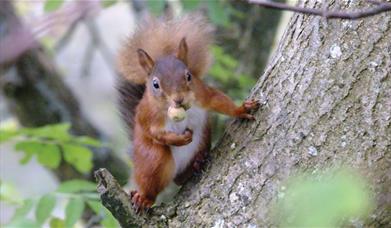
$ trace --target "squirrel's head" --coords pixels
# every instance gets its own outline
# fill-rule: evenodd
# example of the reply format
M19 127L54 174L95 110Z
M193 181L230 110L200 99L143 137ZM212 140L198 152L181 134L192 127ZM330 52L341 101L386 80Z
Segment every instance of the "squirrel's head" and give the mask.
M158 58L156 61L151 58L145 50L141 49L136 50L138 53L139 63L149 76L146 85L148 93L152 94L154 98L163 103L166 108L170 106L178 108L182 107L186 109L190 108L195 99L192 90L192 83L193 77L187 66L187 58L188 46L184 37L180 42L176 55L169 55Z

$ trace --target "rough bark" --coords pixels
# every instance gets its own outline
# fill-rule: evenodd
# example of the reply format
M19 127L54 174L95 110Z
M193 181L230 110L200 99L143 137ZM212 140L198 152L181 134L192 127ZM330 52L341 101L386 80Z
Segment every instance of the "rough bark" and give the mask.
M25 51L21 52L19 56L15 56L15 59L7 59L7 61L0 63L0 88L6 99L7 104L12 114L16 116L21 125L27 127L35 127L62 122L69 122L71 125L71 132L77 135L84 135L104 140L104 135L95 128L91 123L83 114L80 108L78 101L62 79L62 77L55 67L55 64L48 53L37 43L33 41L35 44ZM116 177L120 179L121 183L126 183L128 176L128 168L125 162L119 159L110 148L94 149L94 167L106 167L111 170ZM2 1L0 4L0 26L2 31L0 34L0 39L6 38L14 32L24 30L23 26L18 17L15 15L13 7L9 1ZM68 166L64 163L56 174L62 180L81 176L72 167ZM12 47L7 47L1 46L2 50L24 44L14 43ZM32 36L25 39L34 39ZM18 42L18 37L13 38Z
M386 226L391 224L390 196L391 180L391 47L391 13L383 13L370 18L352 21L346 20L325 20L320 17L294 14L274 56L252 91L251 97L260 99L266 103L256 114L257 121L253 122L234 120L219 143L212 152L212 159L206 171L199 180L194 180L186 184L173 202L156 210L163 214L146 219L138 225L147 226L164 225L172 227L189 227L222 225L229 227L252 225L260 227L269 227L277 224L271 218L271 208L281 190L280 185L287 178L300 170L321 171L329 167L344 165L357 169L369 182L372 190L375 194L376 208L365 222L369 226ZM364 6L363 1L332 1L329 7L352 9ZM307 7L315 7L315 1L305 2ZM315 148L317 156L311 155Z

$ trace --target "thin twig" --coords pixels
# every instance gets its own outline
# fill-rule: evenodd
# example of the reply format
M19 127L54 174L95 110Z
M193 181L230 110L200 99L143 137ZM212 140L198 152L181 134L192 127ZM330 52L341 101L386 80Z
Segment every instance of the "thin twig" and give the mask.
M66 32L64 33L65 35L61 37L59 41L54 45L54 49L56 53L59 53L66 45L70 40L79 24L79 22L83 20L84 17L80 17L76 19L75 19L68 28Z
M114 65L113 55L110 50L110 49L107 45L102 37L98 27L94 19L90 19L85 21L86 25L92 41L94 45L94 48L98 49L101 53L103 58L106 62L107 66L113 71L111 72L115 72Z
M321 16L331 19L331 18L348 19L357 19L372 16L384 12L391 11L391 3L387 2L381 2L373 0L366 1L377 6L363 10L347 12L348 11L329 11L320 9L308 8L296 6L292 6L284 3L276 2L268 0L247 0L251 3L268 8L271 8L291 11L305 14Z
M92 63L93 56L95 49L95 44L92 40L88 45L84 54L84 56L82 62L80 73L80 77L86 77L86 78L90 76L91 63Z

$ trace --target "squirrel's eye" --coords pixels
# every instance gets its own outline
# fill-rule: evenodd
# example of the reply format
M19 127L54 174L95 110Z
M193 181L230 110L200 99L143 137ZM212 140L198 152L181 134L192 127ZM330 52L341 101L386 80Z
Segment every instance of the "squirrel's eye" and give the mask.
M191 81L192 77L192 76L190 72L187 72L186 75L186 79L187 81Z
M159 89L160 87L158 81L154 79L152 82L152 84L155 89Z

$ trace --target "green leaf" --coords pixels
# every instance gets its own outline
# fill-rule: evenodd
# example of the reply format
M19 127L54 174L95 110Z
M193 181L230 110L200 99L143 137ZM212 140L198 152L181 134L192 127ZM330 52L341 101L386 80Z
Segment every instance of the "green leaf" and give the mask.
M105 0L101 1L102 6L105 8L109 7L113 5L118 1L116 0Z
M24 151L26 156L19 161L23 164L24 164L30 160L34 153L38 156L38 161L43 165L50 168L57 168L59 165L61 161L61 156L60 151L57 145L49 143L40 142L35 140L26 140L19 142L15 145L15 149L19 151Z
M106 228L119 228L120 226L120 225L117 220L113 217L111 213L107 211L106 215L102 221L101 222L102 225Z
M19 192L18 192L14 186L10 184L5 182L1 182L0 185L0 200L14 204L18 204L19 205L23 203L22 199Z
M7 141L18 135L19 135L19 131L8 129L0 129L0 143Z
M19 161L21 164L25 164L31 159L34 154L39 152L41 147L39 142L30 140L23 140L25 141L21 141L15 144L15 148L17 151L21 151L25 152L25 156Z
M149 10L155 15L160 15L163 11L165 4L165 0L147 0L147 5Z
M31 159L33 155L32 153L25 152L25 156L21 159L19 160L20 164L24 165L24 164L28 163Z
M57 124L47 125L42 127L36 128L27 128L20 130L24 133L30 136L45 138L54 139L61 141L65 141L70 140L72 136L69 134L70 124L68 123L60 123L62 124Z
M65 209L65 226L68 227L72 227L80 218L81 217L84 210L85 204L82 198L78 197L76 198L72 198L68 203Z
M76 142L80 144L87 145L91 146L98 147L102 146L102 143L100 141L90 137L86 136L81 136L79 137L75 137L72 141Z
M117 221L107 209L98 201L94 201L90 200L91 201L87 201L88 206L98 215L102 216L103 220L102 218L101 224L105 227L107 228L120 227L119 223Z
M50 12L55 10L59 8L63 3L63 0L46 0L44 7L44 11L46 12Z
M41 151L38 153L37 154L39 163L47 167L52 168L56 168L60 165L61 159L61 154L58 146L53 144L42 144Z
M33 201L31 199L27 199L23 201L23 205L21 207L17 208L15 212L11 221L15 221L25 217L29 213L33 206Z
M88 201L87 202L88 206L98 215L99 215L103 212L103 208L104 208L100 202L98 201L94 201L90 200Z
M63 220L59 218L55 217L51 219L49 224L50 226L50 228L64 228L65 226L64 220Z
M36 220L39 224L43 224L45 221L51 214L56 204L56 199L52 194L48 194L41 197L36 208L35 214L36 218Z
M19 142L15 144L15 149L18 151L24 151L24 152L33 154L39 152L41 147L41 143L35 140L26 140Z
M89 172L92 168L93 165L92 160L93 155L91 151L87 148L83 146L78 145L70 144L67 143L62 145L64 155L64 159L73 166L80 172L84 173Z
M64 182L63 181L57 190L57 192L66 193L86 192L95 192L96 190L96 185L95 183L84 180L83 180L73 179L75 180L71 180Z

